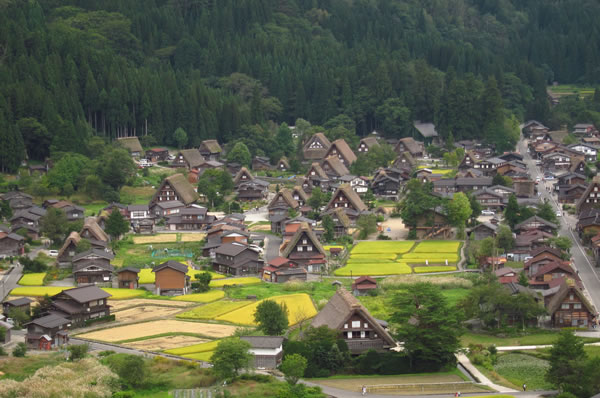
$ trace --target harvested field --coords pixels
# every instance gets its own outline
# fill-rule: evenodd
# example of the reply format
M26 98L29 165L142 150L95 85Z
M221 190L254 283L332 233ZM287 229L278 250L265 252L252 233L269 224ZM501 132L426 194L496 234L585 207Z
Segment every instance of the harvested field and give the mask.
M180 241L183 242L199 242L205 239L206 235L207 234L199 233L189 233L185 234L181 234L181 238Z
M208 341L208 340L203 339L191 336L177 335L171 336L160 337L143 340L127 343L123 343L124 346L141 350L156 351L161 351L189 345L204 343Z
M115 314L117 322L122 322L143 321L155 318L164 317L169 316L181 311L180 308L152 306L142 306L140 307L131 308L120 311Z
M122 326L114 327L107 329L95 331L78 335L78 337L100 341L113 342L135 339L167 333L195 333L217 338L227 337L233 334L237 328L235 326L194 322L190 322L175 320L158 320L147 322Z
M111 313L112 313L127 309L134 307L147 306L149 305L162 306L182 309L183 308L194 305L193 303L187 302L176 301L168 300L146 299L131 299L129 300L118 300L110 302L111 308Z
M401 256L399 261L403 262L414 263L425 263L425 260L428 260L431 264L432 262L443 263L447 259L450 263L457 262L459 258L458 254L454 253L409 253Z
M151 236L137 236L133 237L134 244L141 244L164 243L169 243L176 242L178 236L174 233L167 234L159 234Z
M219 342L218 340L214 341L208 342L183 347L166 350L166 353L177 355L183 355L204 352L211 352L215 350Z

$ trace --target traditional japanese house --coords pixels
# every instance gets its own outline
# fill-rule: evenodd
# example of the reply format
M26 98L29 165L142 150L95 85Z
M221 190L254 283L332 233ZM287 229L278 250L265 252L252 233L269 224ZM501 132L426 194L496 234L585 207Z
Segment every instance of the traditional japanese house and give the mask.
M238 276L252 274L258 274L264 263L259 258L259 253L244 244L235 242L233 243L226 243L215 249L215 257L213 260L213 268L219 272Z
M266 265L262 269L262 279L268 282L283 283L292 280L296 280L307 281L307 270L303 267L299 266L298 263L283 257L277 257L273 259Z
M201 142L199 147L199 151L205 159L214 160L218 160L222 152L222 149L217 140L205 140Z
M93 285L87 285L87 286L72 288L51 297L52 303L50 313L55 314L70 320L75 327L83 326L86 320L109 316L110 314L110 307L107 303L107 298L112 295Z
M572 279L566 279L556 294L552 298L549 303L547 309L551 317L552 326L557 327L589 327L595 318L596 311L592 305L587 299L582 291Z
M281 253L281 256L297 263L304 268L310 273L317 273L324 269L326 262L324 249L313 230L307 223L302 223L289 242L285 243Z
M27 329L25 336L25 342L29 348L39 350L50 350L54 347L61 346L68 343L69 339L68 333L68 329L71 325L71 321L57 314L52 314L38 318L37 318L24 325Z
M105 250L91 249L84 252L77 254L72 258L73 270L73 276L77 285L90 284L105 284L110 285L114 268L109 262L114 258L113 254Z
M323 133L316 133L310 138L306 142L303 147L303 156L305 160L310 161L320 160L324 158L331 145L331 143Z
M349 167L357 159L356 156L344 139L338 139L333 142L325 154L325 158L333 156L338 158L342 162L345 167Z
M118 270L117 269L118 285L119 288L132 289L137 289L139 286L139 277L138 275L140 271L139 269L131 267L125 267Z
M188 273L188 266L179 262L173 260L169 260L153 268L152 272L155 273L155 288L156 294L173 296L178 295L183 295L187 293L191 285Z
M360 215L369 212L367 207L355 191L348 185L344 184L339 187L333 195L326 207L326 211L338 208L342 208L351 221L355 221Z
M164 179L154 195L150 201L149 206L152 208L154 204L162 202L179 201L187 205L189 205L197 201L199 196L195 190L183 174L174 174Z

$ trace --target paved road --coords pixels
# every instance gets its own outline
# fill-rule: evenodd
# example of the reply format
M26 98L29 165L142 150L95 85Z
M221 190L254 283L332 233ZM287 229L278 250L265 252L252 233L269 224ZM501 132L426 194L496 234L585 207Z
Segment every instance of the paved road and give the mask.
M598 269L594 267L593 262L589 259L584 250L578 237L573 233L578 219L565 213L560 219L560 223L559 236L565 236L571 238L573 245L571 249L574 267L578 271L588 295L595 307L597 312L600 308L600 277ZM526 163L532 178L539 177L543 179L543 173L535 164L527 149L526 141L522 137L518 145L518 150L524 157L524 162ZM562 211L555 198L545 188L551 189L551 183L543 182L538 185L539 191L542 199L546 199L550 201L555 209Z
M265 255L265 262L269 262L280 255L279 250L282 243L282 238L278 237L278 236L266 234L265 243L266 252Z
M4 300L8 295L10 291L17 287L17 283L20 279L22 275L22 267L16 260L14 266L10 272L4 275L0 282L0 297L1 297L0 301L4 301Z

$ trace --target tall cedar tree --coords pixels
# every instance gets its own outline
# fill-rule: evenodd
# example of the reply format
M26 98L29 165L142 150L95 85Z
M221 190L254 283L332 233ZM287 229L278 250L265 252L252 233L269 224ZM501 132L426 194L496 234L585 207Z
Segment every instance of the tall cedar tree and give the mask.
M113 209L106 221L106 225L105 230L115 241L122 235L128 232L130 228L129 222L123 216L118 209Z
M404 342L404 349L410 359L412 368L418 368L419 365L428 364L431 370L439 369L456 361L455 354L460 347L460 337L464 331L461 325L461 315L458 310L450 308L441 292L439 287L428 283L418 283L397 294L393 298L393 306L398 309L392 314L391 319L396 327L396 333L398 340Z

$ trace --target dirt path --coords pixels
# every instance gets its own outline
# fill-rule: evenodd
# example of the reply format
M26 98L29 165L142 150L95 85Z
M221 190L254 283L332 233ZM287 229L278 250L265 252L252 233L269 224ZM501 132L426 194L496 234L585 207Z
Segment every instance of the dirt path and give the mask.
M389 237L394 240L405 240L408 235L408 230L403 223L401 218L390 218L382 223L383 230L382 232Z

